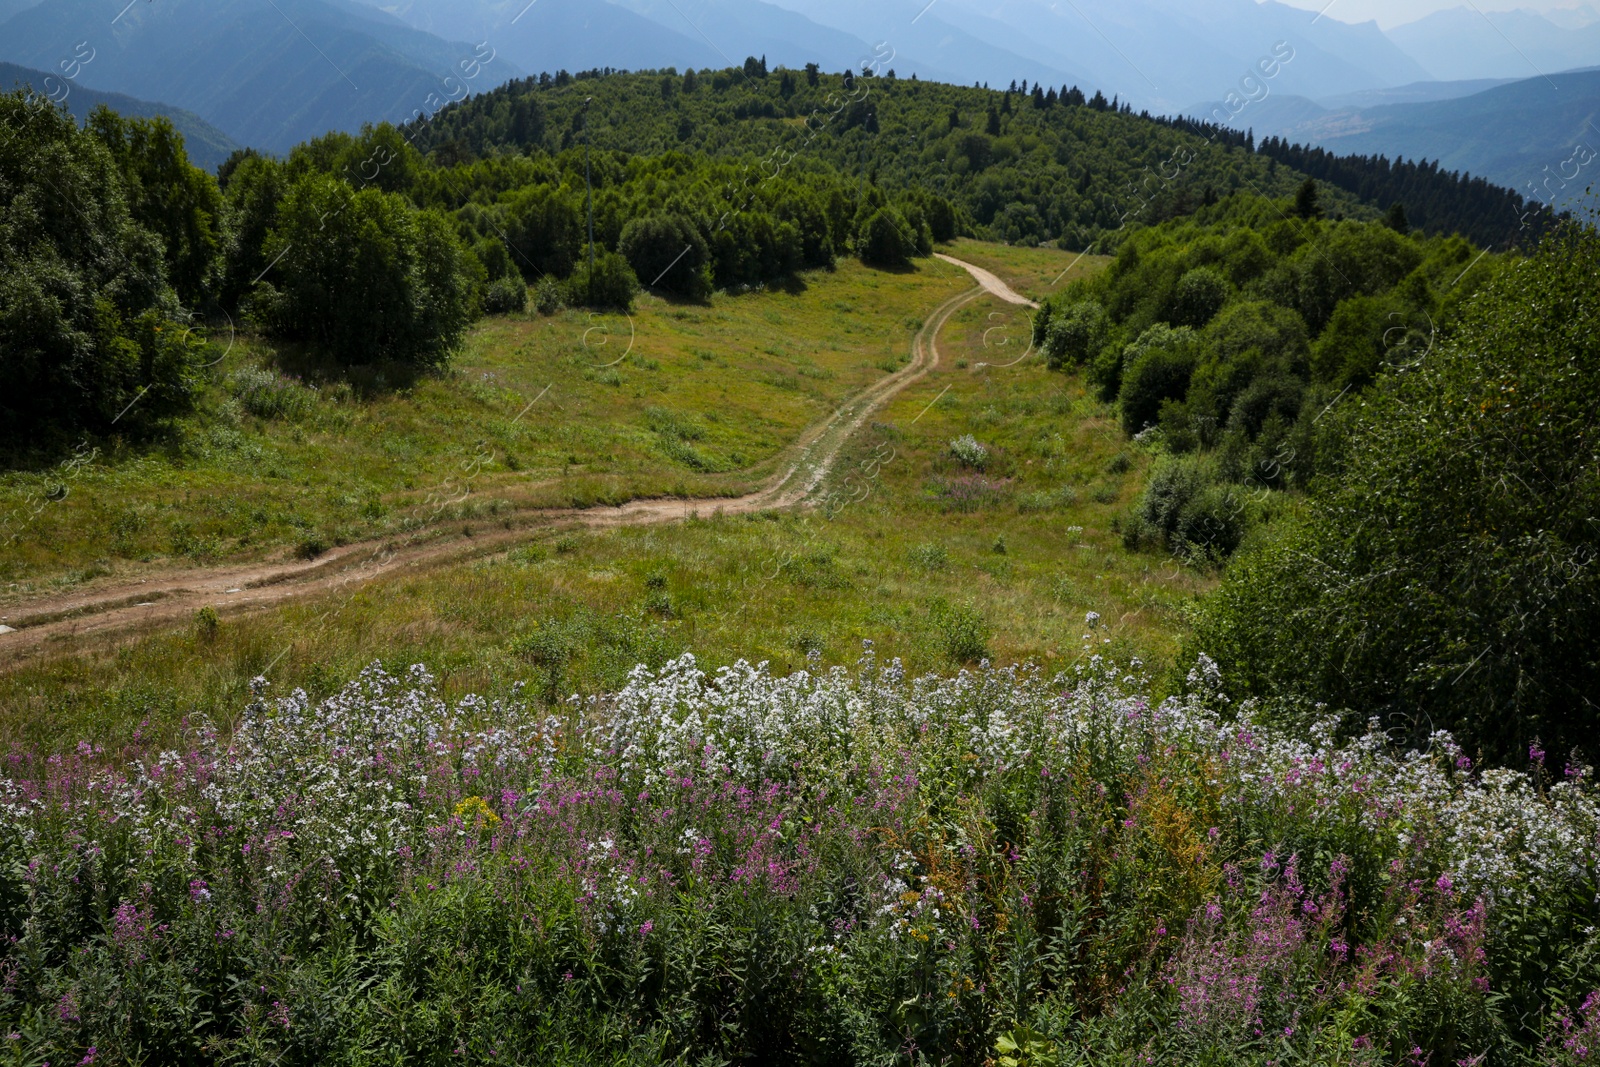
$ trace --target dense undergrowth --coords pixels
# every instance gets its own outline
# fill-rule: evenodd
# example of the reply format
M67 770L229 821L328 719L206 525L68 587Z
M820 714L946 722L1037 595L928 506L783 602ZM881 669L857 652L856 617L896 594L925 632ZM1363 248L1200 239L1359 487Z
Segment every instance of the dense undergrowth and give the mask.
M1339 738L1325 725L1301 741L1256 722L1254 706L1232 707L1209 660L1191 675L1191 695L1152 707L1143 678L1097 658L1053 680L1025 667L914 680L869 653L856 668L778 678L744 663L707 678L689 656L634 675L618 694L549 712L530 705L441 700L423 667L401 680L374 668L328 701L256 699L231 723L197 723L185 751L11 755L0 843L3 854L2 1056L16 1062L531 1063L1407 1063L1586 1063L1595 1033L1597 802L1588 770L1535 754L1529 773L1479 768L1444 734L1404 754L1379 733Z

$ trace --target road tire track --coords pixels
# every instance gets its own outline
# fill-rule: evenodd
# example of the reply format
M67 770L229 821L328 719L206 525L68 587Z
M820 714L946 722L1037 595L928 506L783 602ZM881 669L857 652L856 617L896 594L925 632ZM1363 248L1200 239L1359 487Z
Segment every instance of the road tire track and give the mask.
M956 311L987 293L1014 304L1030 304L988 271L941 254L940 259L968 270L980 284L944 302L930 314L915 337L911 363L858 393L789 446L779 471L762 488L737 498L641 498L619 506L576 509L531 508L502 517L500 528L473 536L444 537L445 528L461 525L455 520L404 535L351 543L311 560L266 562L179 571L81 593L26 602L11 608L11 632L0 634L0 669L11 668L44 654L82 650L85 639L115 639L188 623L200 608L211 606L224 618L255 613L336 590L358 588L382 577L425 571L504 551L540 534L567 529L600 529L674 522L701 513L741 514L801 506L827 478L845 445L876 411L939 365L937 333Z

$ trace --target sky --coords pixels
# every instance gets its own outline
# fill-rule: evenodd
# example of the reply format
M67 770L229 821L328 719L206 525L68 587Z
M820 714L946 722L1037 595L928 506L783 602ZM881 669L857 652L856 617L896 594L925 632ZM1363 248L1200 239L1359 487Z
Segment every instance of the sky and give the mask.
M1438 10L1475 6L1485 13L1517 9L1527 9L1544 13L1581 8L1585 3L1572 0L1473 0L1470 4L1462 0L1334 0L1326 14L1345 22L1356 23L1374 19L1385 29L1415 21ZM1319 11L1327 6L1327 0L1282 0L1293 6Z

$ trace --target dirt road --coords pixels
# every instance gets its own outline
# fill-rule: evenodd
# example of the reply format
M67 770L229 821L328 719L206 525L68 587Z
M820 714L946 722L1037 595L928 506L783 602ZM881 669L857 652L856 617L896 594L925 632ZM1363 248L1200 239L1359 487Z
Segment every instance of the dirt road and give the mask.
M935 258L967 270L981 287L992 295L1008 303L1029 307L1037 310L1039 305L1011 289L1006 283L993 273L977 266L941 253L935 253Z
M779 473L757 491L736 498L642 499L617 507L582 509L530 509L505 516L501 528L475 536L449 535L441 528L423 529L407 535L345 545L312 561L280 561L175 571L135 581L13 606L7 622L11 632L0 632L0 669L11 667L45 653L73 648L85 637L102 639L186 623L206 605L225 617L249 613L405 572L434 568L501 551L528 539L530 532L569 528L602 528L678 521L697 512L744 513L798 506L824 481L847 441L875 411L938 365L937 334L949 317L986 291L1012 304L1033 305L985 270L941 254L940 259L970 271L979 286L943 303L931 313L914 339L912 362L859 393L789 447Z

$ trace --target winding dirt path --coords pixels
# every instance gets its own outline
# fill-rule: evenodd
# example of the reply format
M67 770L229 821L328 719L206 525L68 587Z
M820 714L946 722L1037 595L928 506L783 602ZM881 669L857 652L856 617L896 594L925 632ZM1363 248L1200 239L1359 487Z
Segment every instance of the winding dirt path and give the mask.
M934 253L935 258L965 269L983 289L1005 302L1028 307L1037 310L1040 305L1016 292L995 274L978 266L941 253Z
M988 271L942 254L937 258L969 271L979 285L937 306L913 341L913 359L907 366L866 388L788 447L781 469L761 489L737 498L639 499L617 507L578 509L529 509L508 515L499 528L472 536L445 536L444 524L403 535L345 545L310 561L279 561L176 571L94 590L22 603L10 609L9 632L0 632L0 669L13 667L44 653L72 648L84 637L111 638L189 622L197 611L209 605L224 617L245 614L405 572L419 572L502 551L527 540L531 532L575 528L605 528L673 522L704 511L738 514L799 506L824 482L848 440L875 411L938 365L937 333L955 312L987 292L1015 305L1033 305Z

